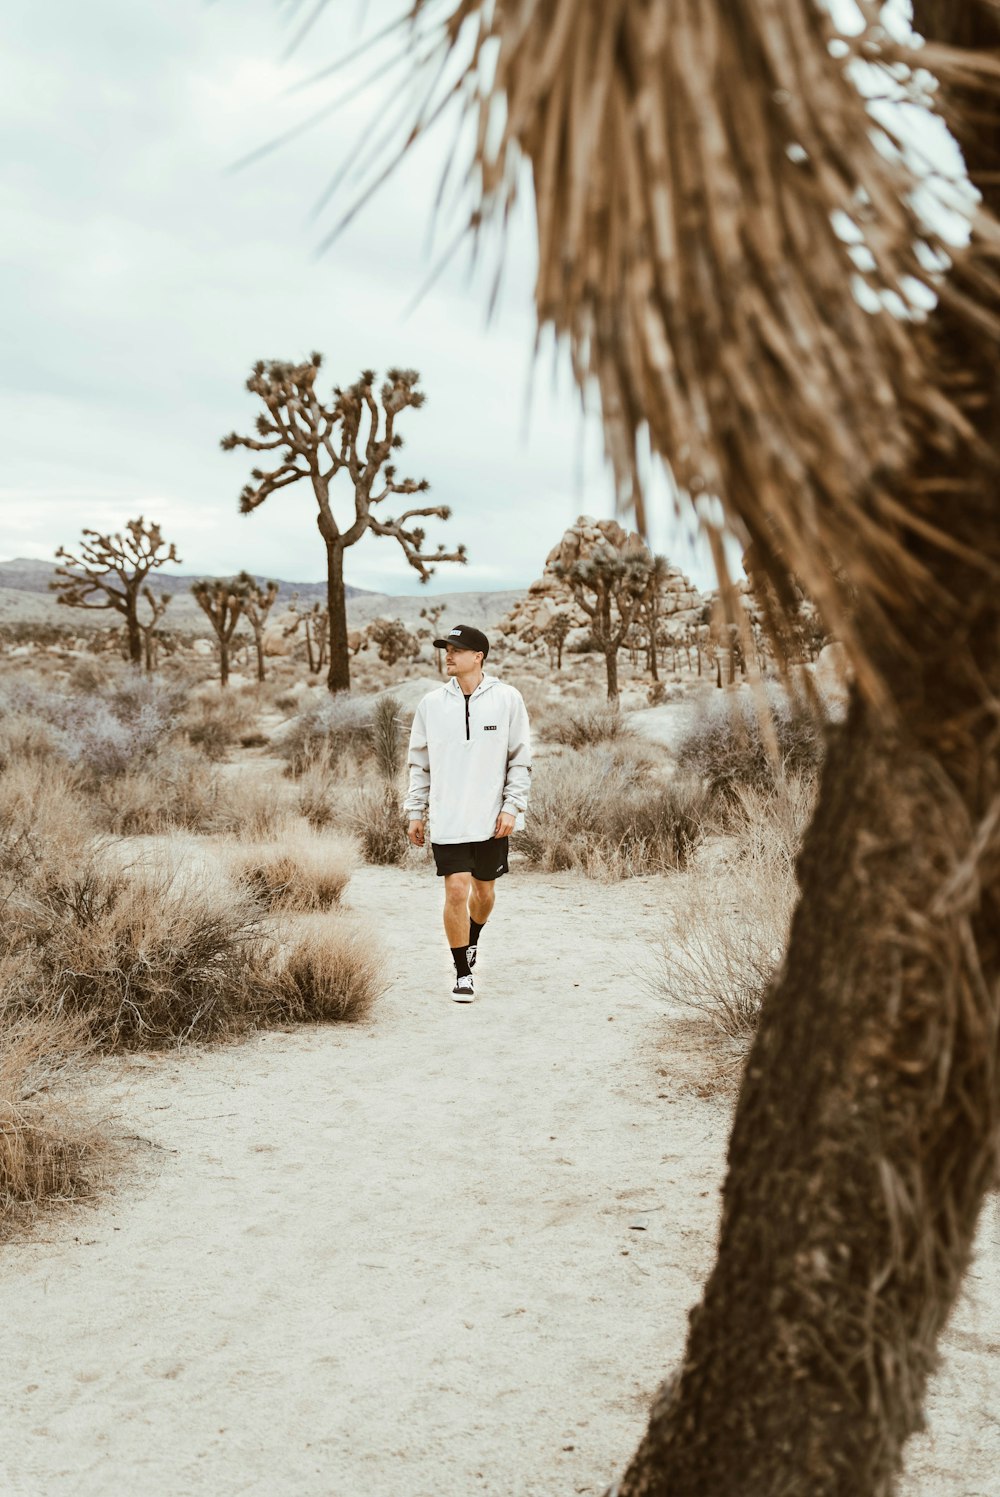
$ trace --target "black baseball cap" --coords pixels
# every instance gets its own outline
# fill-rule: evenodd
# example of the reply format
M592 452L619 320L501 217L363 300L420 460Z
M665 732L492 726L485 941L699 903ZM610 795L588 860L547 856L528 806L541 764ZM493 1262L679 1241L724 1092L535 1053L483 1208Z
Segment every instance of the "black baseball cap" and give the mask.
M447 637L436 639L433 643L435 648L446 649L449 645L481 652L486 659L490 647L488 638L483 632L471 626L465 625L457 625L448 631Z

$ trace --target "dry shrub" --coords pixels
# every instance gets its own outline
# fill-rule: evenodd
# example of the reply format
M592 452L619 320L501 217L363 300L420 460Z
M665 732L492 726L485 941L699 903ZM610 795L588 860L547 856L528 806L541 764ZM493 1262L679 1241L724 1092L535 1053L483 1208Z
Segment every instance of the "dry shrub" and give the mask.
M257 707L256 701L240 692L216 691L211 694L204 694L194 702L186 719L188 741L213 762L221 761L234 744L250 734L256 723Z
M111 673L107 663L92 656L77 660L69 674L68 685L73 692L92 693L102 690L108 683Z
M23 760L45 760L59 757L60 747L57 729L27 711L8 711L0 715L0 775L6 772Z
M67 868L76 867L86 858L93 833L92 809L80 787L79 776L58 761L19 761L0 775L0 893L5 903L13 888L28 886L41 893L61 882Z
M210 828L219 800L219 782L198 752L179 749L98 788L96 799L106 830L125 835L154 835L175 828L204 832Z
M683 769L701 778L719 796L730 800L741 786L755 786L769 791L781 778L817 774L825 753L825 725L818 711L779 689L770 691L763 703L748 692L712 697L677 745L677 762ZM760 716L772 726L777 750L777 761L768 745Z
M50 1095L53 1083L64 1077L71 1058L84 1042L80 1027L68 1020L52 1018L12 1021L6 1018L0 1030L0 1240L9 1235L42 1204L79 1198L92 1192L95 1166L104 1149L97 1129Z
M540 736L543 740L561 744L578 750L624 739L633 736L632 729L620 710L609 705L595 708L586 708L576 712L566 711L548 717L541 727Z
M288 819L289 809L280 787L261 776L245 774L224 775L209 768L201 755L192 750L178 750L99 788L97 799L106 829L122 835L156 835L178 828L206 834L236 835L256 839L273 836Z
M353 840L342 836L320 835L305 828L287 832L279 842L239 844L230 851L227 864L232 875L269 909L293 911L316 911L328 909L340 901L356 864L357 850Z
M19 938L34 960L33 982L11 998L24 1013L66 1015L82 1020L91 1039L103 1048L117 1050L146 1048L237 1034L256 1021L271 1001L268 980L272 944L261 924L260 906L226 880L148 867L121 870L97 860L71 874L43 899L26 899L18 909Z
M590 876L613 879L668 871L684 867L702 838L708 807L708 794L698 783L680 778L661 780L631 744L584 752L573 750L541 762L535 774L525 830L517 834L516 846L532 864L546 871L579 868Z
M330 765L339 765L343 759L354 759L358 764L371 756L372 707L369 702L360 701L344 691L311 702L293 721L281 741L280 751L287 760L290 773L298 775L321 754Z
M397 698L389 694L377 698L371 710L370 737L373 757L378 774L387 785L394 784L400 774L405 760L403 726L401 715L401 704Z
M385 958L368 931L342 916L313 916L290 921L282 932L282 950L275 967L274 982L278 1003L288 1019L294 1022L356 1021L365 1018L387 985Z
M65 762L77 768L91 784L124 773L162 750L177 730L180 688L166 684L163 680L129 670L100 690L75 692L63 686L56 690L36 676L5 682L0 703L0 717L30 718L37 724L36 743L47 742Z
M356 792L349 813L349 823L359 842L363 858L367 863L382 866L397 866L406 859L409 845L405 831L399 796L392 785L377 784L364 786Z
M286 787L279 778L258 773L240 773L219 776L216 782L215 801L203 830L210 833L235 835L245 840L256 841L266 840L281 834L291 821L292 809Z
M296 802L299 813L316 829L321 829L331 824L335 818L336 791L338 782L334 768L325 754L320 753L303 769L298 779Z
M782 962L798 890L794 862L815 801L814 784L793 778L779 782L772 791L741 787L734 804L735 836L721 861L696 863L673 887L667 921L649 984L657 994L704 1013L725 1034L745 1047L755 1031L761 1003Z

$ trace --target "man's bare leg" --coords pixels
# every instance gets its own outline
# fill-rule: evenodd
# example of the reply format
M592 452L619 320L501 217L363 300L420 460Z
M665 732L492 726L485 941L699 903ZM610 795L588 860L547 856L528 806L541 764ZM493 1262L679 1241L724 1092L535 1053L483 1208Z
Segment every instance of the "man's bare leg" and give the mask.
M470 925L469 920L469 900L471 881L471 875L468 871L445 875L445 892L444 925L455 968L456 978L452 994L456 1001L465 1003L473 1000L474 995L469 954Z
M471 889L469 897L469 911L471 918L477 925L481 926L485 924L494 907L495 901L495 880L483 881L471 878Z
M470 895L470 928L468 958L470 971L475 967L478 955L478 946L483 928L495 904L495 880L480 881L473 877Z
M462 872L445 875L445 884L444 927L449 946L453 949L468 945L470 930L469 917L469 907L471 887L473 882L471 873Z

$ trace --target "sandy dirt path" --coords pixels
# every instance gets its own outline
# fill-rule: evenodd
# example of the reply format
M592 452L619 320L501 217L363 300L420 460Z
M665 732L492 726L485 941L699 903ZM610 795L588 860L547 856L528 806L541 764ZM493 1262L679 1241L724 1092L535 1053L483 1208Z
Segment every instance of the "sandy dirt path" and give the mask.
M538 1497L601 1492L638 1440L651 1390L682 1348L686 1315L711 1259L729 1108L721 1098L701 1096L690 1023L662 1014L634 973L665 896L660 879L605 888L572 875L510 877L485 936L475 1005L454 1005L439 918L440 887L429 872L364 869L351 884L350 905L366 914L391 953L392 987L366 1026L269 1033L240 1046L107 1066L99 1098L136 1142L136 1167L102 1203L51 1220L0 1259L0 1491L18 1497L354 1497ZM916 1447L906 1497L1000 1493L1000 1428L991 1415L1000 1327L995 1213L935 1397L933 1432Z

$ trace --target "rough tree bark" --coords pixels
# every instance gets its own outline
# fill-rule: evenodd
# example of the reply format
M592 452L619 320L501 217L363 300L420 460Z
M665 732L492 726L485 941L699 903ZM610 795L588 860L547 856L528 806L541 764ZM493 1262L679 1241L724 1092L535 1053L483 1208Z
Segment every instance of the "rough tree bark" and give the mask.
M861 638L893 690L897 721L889 732L855 694L847 722L831 742L818 809L798 862L801 893L783 971L767 998L741 1090L731 1141L717 1262L692 1319L682 1367L655 1400L647 1434L616 1491L623 1497L687 1497L738 1492L745 1497L883 1497L894 1490L906 1438L919 1427L926 1382L969 1258L980 1207L997 1170L1000 1008L1000 551L996 496L1000 403L994 350L964 316L971 299L987 318L1000 316L1000 298L979 272L958 269L926 332L928 366L939 370L970 424L968 445L948 451L927 432L902 498L927 535L949 536L948 548L914 539L909 548L926 567L924 594L901 601L875 625L864 600L858 613ZM953 44L996 47L1000 22L984 5L915 0L915 23L925 34ZM971 176L996 210L999 157L992 110L970 94L964 149Z

